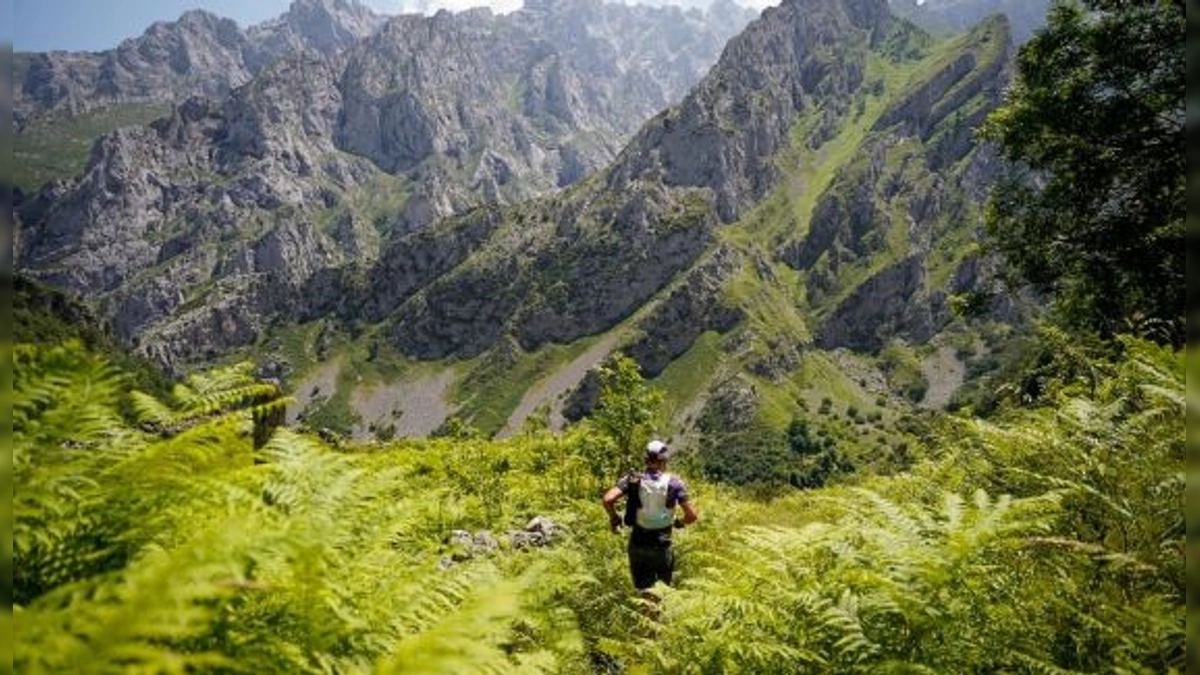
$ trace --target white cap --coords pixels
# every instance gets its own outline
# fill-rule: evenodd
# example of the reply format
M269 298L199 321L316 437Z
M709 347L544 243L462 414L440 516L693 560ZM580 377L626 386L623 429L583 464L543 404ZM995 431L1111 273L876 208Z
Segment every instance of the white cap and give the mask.
M647 458L662 459L668 458L670 454L670 450L667 444L660 440L655 439L646 444L646 452Z

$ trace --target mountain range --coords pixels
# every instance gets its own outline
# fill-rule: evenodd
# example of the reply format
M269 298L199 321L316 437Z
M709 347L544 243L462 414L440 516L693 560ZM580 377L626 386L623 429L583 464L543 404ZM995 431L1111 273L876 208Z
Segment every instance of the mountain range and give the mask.
M534 3L506 16L484 10L380 19L360 7L330 0L297 0L288 16L245 32L196 12L172 28L193 37L210 24L236 49L188 62L242 64L224 69L230 79L163 78L183 100L151 124L126 126L105 135L94 145L84 173L50 183L21 203L18 267L27 274L97 301L119 338L171 368L247 354L284 379L299 401L294 416L356 434L429 434L454 415L488 432L511 432L533 417L578 418L596 402L597 382L589 369L622 350L668 393L669 423L679 433L780 423L837 391L840 402L882 416L890 400L943 404L972 362L1030 310L1011 300L996 300L971 319L951 311L959 297L987 297L996 283L998 261L980 253L981 202L1000 165L993 150L974 141L973 129L1000 103L1013 50L1008 21L995 17L948 39L930 34L892 12L883 0L789 0L768 10L724 44L751 15L729 3L707 11L605 5L591 0ZM136 104L144 90L125 90L97 103L91 93L23 102L26 130L69 109ZM171 31L163 25L97 58L129 67L171 50L138 49ZM698 81L709 58L725 45L716 64ZM143 53L143 61L121 60L120 51Z
M214 40L175 40L194 63L246 62L246 44L299 45L220 98L190 96L152 124L121 127L96 143L83 173L64 182L52 182L22 207L22 263L55 285L103 298L120 337L132 341L199 294L225 284L240 303L258 291L256 278L277 273L293 286L316 271L375 256L381 241L481 203L513 201L568 184L606 163L642 120L678 96L701 75L729 35L752 16L731 4L718 4L705 14L588 2L532 4L522 11L498 17L484 11L394 17L344 51L340 42L316 40L319 14L343 36L376 23L363 8L328 0L299 0L283 19L247 31L239 52L205 50ZM157 52L164 35L193 35L200 26L233 26L193 11L171 26L157 25L113 53L87 57L119 62L122 51ZM88 99L93 106L138 104L140 94L94 101L84 93L56 100ZM238 69L189 70L187 82L207 82ZM153 99L194 94L186 88L151 93ZM213 343L184 336L185 341L211 356ZM243 344L244 334L214 345ZM263 294L282 294L268 279Z

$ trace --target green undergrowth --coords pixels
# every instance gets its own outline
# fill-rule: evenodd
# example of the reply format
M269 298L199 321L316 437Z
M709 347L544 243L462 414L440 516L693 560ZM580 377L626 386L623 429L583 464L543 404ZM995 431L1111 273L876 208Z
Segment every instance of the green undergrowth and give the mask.
M15 173L12 178L15 185L28 193L34 192L49 180L70 178L78 174L84 169L94 143L100 136L122 127L144 124L167 114L171 110L168 103L129 103L115 105L75 115L60 113L34 122L22 132L13 136L13 150Z
M677 580L652 610L630 588L622 538L609 533L598 498L617 477L597 470L594 455L610 452L612 440L585 422L558 434L532 430L503 441L444 439L334 446L284 427L256 450L251 433L267 408L243 406L263 393L244 368L223 368L194 376L167 397L140 396L128 407L124 375L78 345L16 347L14 389L13 660L17 672L220 670L247 672L866 673L891 672L1184 672L1183 355L1128 338L1099 352L1064 354L1087 380L1065 379L1020 405L1007 405L990 419L942 416L921 437L910 469L891 475L852 475L822 489L785 490L767 498L685 474L702 520L676 535ZM548 545L519 548L509 536L538 515L557 524Z

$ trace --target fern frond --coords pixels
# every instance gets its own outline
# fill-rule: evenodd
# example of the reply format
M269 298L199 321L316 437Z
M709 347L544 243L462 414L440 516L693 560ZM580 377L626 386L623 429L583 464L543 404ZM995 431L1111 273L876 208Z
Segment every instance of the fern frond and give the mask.
M537 653L517 659L509 657L502 648L512 622L520 613L524 580L500 581L496 580L486 584L487 590L480 589L464 601L457 593L437 594L441 599L431 604L419 621L424 625L422 630L402 640L391 655L380 666L379 671L385 673L444 673L473 672L500 675L513 672L530 673L555 672L556 661L547 653Z
M1021 666L1038 675L1085 675L1083 671L1072 670L1059 667L1042 659L1039 659L1019 651L1014 651L1011 656L1014 661Z
M139 391L133 391L130 395L131 405L137 423L157 426L163 428L168 427L175 423L176 414L171 408L154 397Z
M188 408L190 398L203 397L239 389L255 384L257 380L254 376L254 363L246 361L227 366L190 374L186 379L183 387L185 391L184 398L178 402Z

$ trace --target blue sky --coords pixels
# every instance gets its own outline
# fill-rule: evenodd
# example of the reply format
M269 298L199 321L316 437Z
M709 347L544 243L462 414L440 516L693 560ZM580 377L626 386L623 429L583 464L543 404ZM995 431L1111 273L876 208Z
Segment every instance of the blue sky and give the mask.
M11 44L13 39L13 0L0 0L0 42Z

